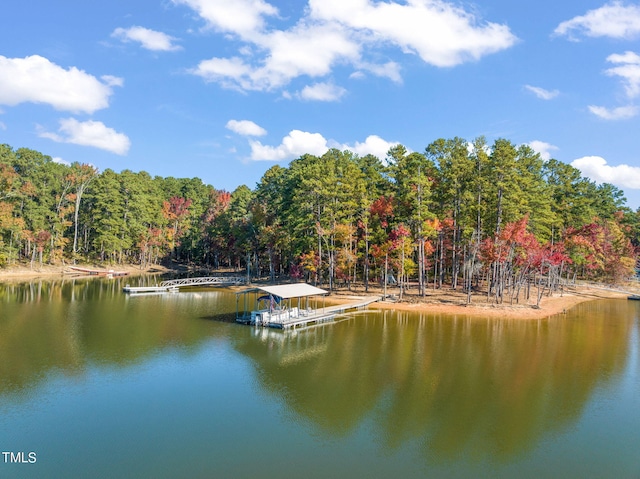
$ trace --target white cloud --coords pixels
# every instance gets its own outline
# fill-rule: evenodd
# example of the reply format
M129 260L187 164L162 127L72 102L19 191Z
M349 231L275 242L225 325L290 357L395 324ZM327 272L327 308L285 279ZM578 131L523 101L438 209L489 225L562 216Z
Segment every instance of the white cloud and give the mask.
M619 65L605 71L606 75L620 77L625 85L625 90L629 98L636 98L640 93L640 56L634 52L628 51L623 54L613 54L608 57L606 61Z
M0 130L6 130L7 128L5 123L1 122L0 123Z
M180 50L181 47L173 43L176 39L162 32L156 31L139 26L134 26L127 28L116 28L111 36L125 42L135 41L140 43L143 48L154 51L173 51Z
M113 94L112 87L116 77L107 76L106 84L101 82L93 76L75 67L66 70L43 57L36 55L23 58L7 58L0 55L0 104L14 106L26 102L48 104L58 110L92 113L109 106L109 98Z
M258 141L250 141L251 151L251 159L257 161L278 161L294 159L306 153L319 156L323 154L328 150L327 141L321 134L305 132L298 130L292 130L287 136L283 138L282 143L276 147L264 145Z
M263 136L267 134L266 130L255 123L251 121L247 120L229 120L226 125L226 128L240 135L245 136Z
M354 146L344 145L342 146L341 150L349 150L361 156L364 156L370 154L375 156L382 160L385 159L390 148L399 144L399 142L389 142L376 135L369 135L363 143L357 141Z
M590 105L588 108L590 112L599 117L606 120L618 120L629 119L634 117L639 113L638 107L631 105L619 107L611 109L606 108L606 107Z
M223 87L244 90L271 90L285 86L294 78L301 76L320 77L328 75L336 62L347 59L356 60L359 55L359 47L351 41L337 28L323 25L306 28L295 28L289 31L276 31L263 38L263 47L268 48L269 54L257 67L239 57L223 58L214 58L202 61L191 73L200 76L206 80L219 82Z
M105 126L102 122L88 120L90 121L80 122L74 118L60 119L59 134L44 131L39 133L40 137L47 138L57 142L74 144L99 148L119 155L123 155L127 153L130 147L130 139L125 135Z
M190 72L209 81L220 83L223 87L247 91L251 90L266 91L285 87L292 79L302 76L320 78L328 76L337 65L346 65L401 83L400 66L394 61L377 61L385 58L380 52L390 46L409 54L417 54L427 63L441 67L448 67L479 59L486 55L511 47L517 40L506 25L480 21L473 14L442 0L412 0L406 3L386 2L374 3L370 0L310 0L303 16L296 24L285 30L266 27L265 18L278 15L277 8L261 0L172 0L178 4L187 5L198 13L213 29L238 36L245 44L238 47L238 55L225 58L216 57L203 61Z
M346 93L345 89L332 83L317 83L313 85L304 87L302 91L297 96L303 100L314 101L321 101L330 102L340 100Z
M360 45L351 39L347 31L335 24L310 24L302 23L287 31L275 31L264 38L263 45L270 52L264 63L264 67L257 68L255 75L258 84L262 83L267 86L279 86L287 83L292 79L303 75L311 77L320 77L328 75L336 64L340 62L354 62L360 58Z
M57 163L69 166L71 165L71 163L59 157L53 157L52 160L55 163Z
M207 23L211 27L219 31L234 33L244 38L253 37L256 32L260 32L265 27L264 16L274 16L278 14L277 8L262 0L172 0L176 4L185 5L196 11Z
M333 140L327 140L322 134L293 130L286 136L278 146L271 146L265 145L258 141L250 141L251 151L250 159L257 161L276 161L291 160L306 154L321 156L330 148L336 148L342 151L348 150L360 156L371 154L381 159L385 158L389 149L399 142L389 142L376 135L369 135L364 142L357 142L353 145L341 144Z
M567 21L561 23L553 32L557 35L567 35L570 39L575 40L573 33L583 34L589 37L608 37L620 39L632 39L636 37L640 34L640 5L625 5L619 1L613 1L597 9L590 10L584 15L575 17Z
M558 150L559 148L555 146L545 142L535 140L527 144L533 149L533 150L540 154L541 158L546 161L552 158L552 151Z
M249 90L253 89L250 79L251 67L238 57L228 58L214 58L202 61L196 68L189 70L189 72L202 78L208 82L220 82L223 87L245 90Z
M550 91L542 88L529 85L525 85L525 88L533 93L539 98L545 100L551 100L559 95L559 90L554 90Z
M362 62L356 65L360 69L367 71L379 77L388 78L396 83L402 83L401 69L398 63L392 61L382 64ZM355 78L360 73L364 75L360 72L355 72L350 76Z
M359 0L348 2L341 0L309 0L311 17L325 21L334 21L365 34L372 34L376 41L384 41L399 47L406 52L416 53L427 63L441 67L451 67L511 47L517 40L507 26L489 22L481 24L475 16L459 7L441 0L413 0L403 4L392 2L373 2L369 0Z
M581 171L584 176L588 177L598 183L609 183L621 188L636 189L640 189L640 167L622 164L617 166L608 165L604 158L596 156L587 156L573 161L571 165Z
M124 80L123 78L110 75L104 75L100 77L106 85L111 86L116 86L120 87L124 86Z

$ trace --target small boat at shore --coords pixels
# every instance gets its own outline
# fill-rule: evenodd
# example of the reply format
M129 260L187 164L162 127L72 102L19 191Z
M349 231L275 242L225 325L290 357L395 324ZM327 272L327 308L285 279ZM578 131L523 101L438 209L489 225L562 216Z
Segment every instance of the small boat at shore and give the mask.
M628 300L636 300L640 301L640 295L634 294L629 296L628 295Z

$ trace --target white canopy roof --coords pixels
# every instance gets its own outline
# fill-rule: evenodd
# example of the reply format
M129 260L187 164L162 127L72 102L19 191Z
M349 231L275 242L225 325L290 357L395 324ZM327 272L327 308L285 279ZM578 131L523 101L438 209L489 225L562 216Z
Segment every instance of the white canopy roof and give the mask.
M279 285L273 286L259 287L256 289L284 299L328 294L328 291L321 289L305 283L296 283L294 284Z

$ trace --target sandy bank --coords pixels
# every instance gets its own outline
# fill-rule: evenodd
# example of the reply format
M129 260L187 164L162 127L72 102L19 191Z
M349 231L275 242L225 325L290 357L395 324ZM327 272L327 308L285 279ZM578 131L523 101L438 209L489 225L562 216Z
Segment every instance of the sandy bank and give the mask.
M65 277L70 277L89 276L80 272L71 270L70 267L78 267L105 272L111 270L119 272L125 271L132 276L136 275L165 273L171 271L163 266L156 265L143 269L138 266L132 265L116 265L107 267L91 264L80 264L74 265L70 264L68 265L34 265L33 269L27 266L15 266L5 269L0 269L0 282L18 282L27 281L33 279L57 279Z
M584 286L579 286L563 293L562 297L558 292L552 297L544 296L538 309L533 304L494 304L486 302L486 298L481 295L474 295L473 302L467 305L463 295L444 291L429 294L425 300L410 296L407 301L397 302L388 301L372 303L368 309L375 309L431 313L483 318L502 318L530 320L542 319L569 311L573 307L584 302L601 299L627 298L629 291L616 290ZM350 296L345 293L331 295L331 301L335 301L340 303L349 301L359 295Z

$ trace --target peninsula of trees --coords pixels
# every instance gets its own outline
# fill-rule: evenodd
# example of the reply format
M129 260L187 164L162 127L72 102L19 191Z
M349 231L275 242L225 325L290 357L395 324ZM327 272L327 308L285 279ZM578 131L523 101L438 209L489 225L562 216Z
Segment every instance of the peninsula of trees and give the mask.
M457 138L435 140L422 153L410 152L401 145L391 148L385 159L332 149L322 156L304 155L284 167L271 166L253 190L243 185L230 193L205 184L199 179L154 178L145 172L98 170L88 164L59 164L37 151L0 144L0 268L17 263L49 264L94 261L116 264L125 262L146 266L169 258L211 267L247 268L252 276L304 278L329 288L342 284L395 281L415 284L421 294L428 288L446 285L470 292L479 286L498 301L528 295L532 284L539 290L579 277L616 282L634 274L640 234L640 212L628 208L622 191L610 184L596 185L573 167L553 159L545 161L531 149L500 138L489 146L483 136L471 142Z

